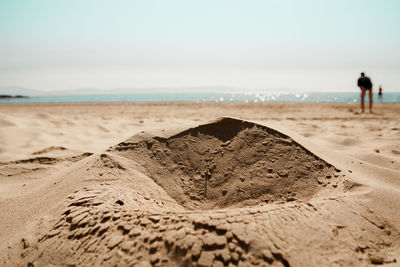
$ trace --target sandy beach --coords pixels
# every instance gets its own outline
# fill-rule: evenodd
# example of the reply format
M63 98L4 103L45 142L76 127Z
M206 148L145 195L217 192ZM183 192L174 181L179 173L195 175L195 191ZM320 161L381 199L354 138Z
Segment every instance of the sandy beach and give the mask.
M111 104L76 104L0 105L0 266L47 266L51 265L92 266L366 266L377 264L398 267L400 256L400 104L375 104L373 114L359 114L359 104L261 103L115 103Z

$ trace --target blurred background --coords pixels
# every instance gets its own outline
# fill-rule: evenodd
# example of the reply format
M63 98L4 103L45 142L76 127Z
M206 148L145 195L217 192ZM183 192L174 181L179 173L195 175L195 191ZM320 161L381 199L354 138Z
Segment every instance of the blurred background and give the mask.
M257 92L273 94L289 92L303 93L310 92L343 92L359 93L356 81L361 71L371 78L375 92L381 83L385 92L399 92L400 62L400 0L339 0L335 1L325 0L314 1L266 0L239 1L235 0L203 1L173 0L124 1L74 0L68 1L34 0L0 0L0 93L33 94L53 94L58 92L64 94L98 94L113 89L119 89L114 93L166 93L170 92L201 93L210 92L214 93ZM20 88L39 90L43 92L24 91Z

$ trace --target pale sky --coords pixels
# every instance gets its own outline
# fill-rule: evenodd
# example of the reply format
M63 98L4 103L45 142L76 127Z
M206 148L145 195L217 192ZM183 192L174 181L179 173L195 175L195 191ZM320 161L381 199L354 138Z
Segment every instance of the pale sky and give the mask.
M286 88L305 91L357 91L356 80L362 70L371 78L376 88L381 83L385 91L400 91L399 81L400 73L400 0L327 0L304 1L274 0L169 0L125 0L64 0L0 0L0 88L15 86L51 91L84 88L97 88L101 89L122 88L208 86L224 86L271 91L281 88Z

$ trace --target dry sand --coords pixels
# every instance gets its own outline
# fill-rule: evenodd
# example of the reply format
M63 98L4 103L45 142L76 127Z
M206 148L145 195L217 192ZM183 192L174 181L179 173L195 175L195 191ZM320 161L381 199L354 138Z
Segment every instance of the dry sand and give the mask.
M0 265L9 266L19 265L42 266L52 265L159 266L265 266L361 266L375 264L398 266L400 259L400 104L375 105L375 114L357 114L358 104L286 104L280 103L258 104L84 104L0 105Z

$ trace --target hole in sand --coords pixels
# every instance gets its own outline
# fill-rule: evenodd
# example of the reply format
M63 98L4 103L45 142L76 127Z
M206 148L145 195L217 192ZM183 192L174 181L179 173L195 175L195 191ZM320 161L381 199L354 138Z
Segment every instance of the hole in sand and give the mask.
M225 118L216 122L189 129L174 136L167 138L155 137L136 142L123 142L115 147L116 151L146 167L142 167L142 171L152 178L162 187L180 204L189 209L200 208L206 209L258 205L280 201L307 200L322 188L321 178L332 177L334 168L286 136L267 127L244 121L229 118Z

